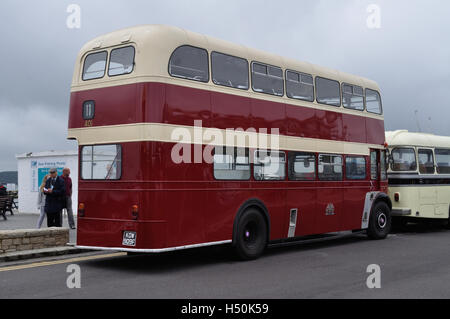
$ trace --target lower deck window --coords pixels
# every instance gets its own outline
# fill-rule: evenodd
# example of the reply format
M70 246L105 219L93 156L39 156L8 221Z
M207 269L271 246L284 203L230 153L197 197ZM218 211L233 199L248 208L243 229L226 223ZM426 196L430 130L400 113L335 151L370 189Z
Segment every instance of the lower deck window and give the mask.
M346 178L349 180L365 180L366 178L366 161L365 157L346 157Z
M259 151L256 151L255 154L254 172L254 176L255 180L261 181L274 180L285 180L286 176L286 154L283 152Z
M251 175L249 156L249 150L247 149L236 148L216 147L215 151L214 160L214 175L215 179L220 180L249 180Z
M450 174L450 149L436 149L435 151L437 168L438 174Z
M319 154L319 164L318 168L319 174L319 179L322 181L339 181L343 179L343 163L342 156L337 155L333 155Z
M289 179L292 181L314 181L316 178L316 159L315 154L307 153L302 153L290 152L289 155Z
M81 176L83 180L119 180L121 177L122 150L120 145L103 145L99 146L85 146L82 148L81 165Z

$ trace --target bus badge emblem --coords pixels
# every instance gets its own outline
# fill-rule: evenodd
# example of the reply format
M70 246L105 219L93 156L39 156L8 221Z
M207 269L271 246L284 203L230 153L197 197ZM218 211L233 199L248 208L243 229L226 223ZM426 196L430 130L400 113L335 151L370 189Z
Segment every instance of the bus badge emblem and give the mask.
M335 206L331 203L329 204L328 205L326 209L326 216L331 216L335 215Z

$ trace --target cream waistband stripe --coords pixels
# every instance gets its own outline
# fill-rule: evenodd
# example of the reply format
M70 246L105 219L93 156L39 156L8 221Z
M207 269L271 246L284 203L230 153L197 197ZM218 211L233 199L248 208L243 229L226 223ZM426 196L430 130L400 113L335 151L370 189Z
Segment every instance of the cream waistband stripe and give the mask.
M300 151L322 153L330 153L368 156L370 153L370 149L384 149L383 145L370 144L328 140L298 137L294 137L261 132L231 131L222 129L152 123L140 123L138 124L131 124L83 128L69 129L68 134L68 139L76 139L80 146L87 145L110 144L153 141L154 142L195 144L200 145L234 146L258 149L277 149L289 151Z

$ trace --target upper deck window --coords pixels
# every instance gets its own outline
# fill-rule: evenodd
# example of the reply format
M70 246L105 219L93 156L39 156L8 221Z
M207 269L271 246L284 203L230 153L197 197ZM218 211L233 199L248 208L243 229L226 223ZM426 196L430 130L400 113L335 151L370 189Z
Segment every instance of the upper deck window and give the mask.
M252 65L252 86L254 91L260 93L264 93L273 95L278 96L284 96L284 85L283 72L281 68L267 65L259 63L253 62Z
M206 50L186 45L180 47L175 50L171 57L169 64L169 72L171 76L181 78L202 82L209 82L209 70L208 53Z
M417 169L416 154L414 149L412 148L397 148L392 151L392 157L393 161L392 168L393 171L403 172L412 171L416 171Z
M345 108L362 111L364 110L364 99L363 88L359 86L356 86L347 84L343 84L342 86L343 94L343 105Z
M436 149L435 152L436 157L437 169L438 174L450 174L450 149Z
M101 51L103 52L93 53L88 55L85 60L83 70L83 74L82 78L84 82L85 81L95 79L103 78L105 74L107 58L108 55L106 51Z
M323 104L340 107L341 103L340 90L340 85L338 81L328 79L319 77L316 77L316 81L317 101L318 103Z
M213 82L218 85L230 87L245 90L249 90L249 77L248 60L240 58L215 52L211 53L212 67L212 74Z
M292 71L286 71L286 92L288 97L290 98L302 100L312 102L314 101L314 89L313 78L310 74L305 74Z
M131 46L123 47L124 48L115 49L111 51L109 66L108 75L111 76L116 76L121 75L128 74L132 73L134 68L135 52L135 48Z
M382 114L382 106L381 97L379 93L379 92L370 89L366 89L366 107L368 112L378 114Z

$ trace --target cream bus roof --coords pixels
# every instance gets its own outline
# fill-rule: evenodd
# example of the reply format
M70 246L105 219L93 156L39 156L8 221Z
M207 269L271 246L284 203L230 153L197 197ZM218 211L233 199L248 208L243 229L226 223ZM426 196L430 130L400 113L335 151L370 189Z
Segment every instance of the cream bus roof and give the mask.
M437 136L432 134L420 133L416 133L410 132L406 130L398 130L400 131L386 132L386 140L389 146L389 147L402 146L414 146L427 147L434 148L432 147L445 148L450 148L450 137L442 136Z
M200 47L212 51L216 51L245 58L250 61L257 61L301 72L310 73L316 76L326 77L380 91L378 85L373 81L360 77L303 62L285 58L254 49L247 48L243 46L185 30L176 27L160 25L143 25L120 30L100 36L88 42L82 49L79 54L73 80L73 87L81 82L81 72L83 60L88 53L104 50L112 47L134 43L137 49L135 71L130 75L123 77L155 76L168 77L168 62L173 51L181 45L190 45Z

